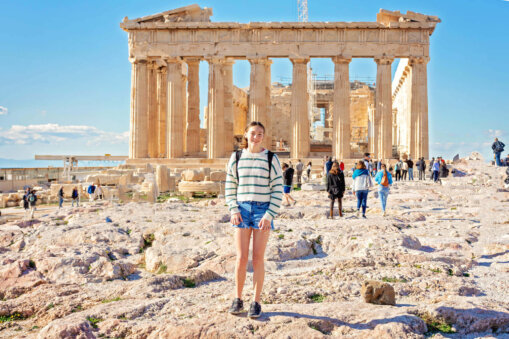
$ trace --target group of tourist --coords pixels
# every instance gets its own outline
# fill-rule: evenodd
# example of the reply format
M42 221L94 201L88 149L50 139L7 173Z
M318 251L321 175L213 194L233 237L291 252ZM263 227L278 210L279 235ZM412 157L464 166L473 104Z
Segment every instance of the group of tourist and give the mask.
M23 207L25 211L25 218L33 219L36 206L37 199L36 190L33 189L29 187L27 187L25 193L22 198L23 203Z
M89 194L89 201L91 202L97 199L103 200L104 196L104 192L100 184L96 185L93 183L88 186L87 191L88 196ZM72 208L76 203L76 207L79 207L80 198L79 189L75 186L72 191L71 196L72 202L71 206ZM64 188L65 187L61 186L57 194L59 202L59 208L63 208L64 196Z

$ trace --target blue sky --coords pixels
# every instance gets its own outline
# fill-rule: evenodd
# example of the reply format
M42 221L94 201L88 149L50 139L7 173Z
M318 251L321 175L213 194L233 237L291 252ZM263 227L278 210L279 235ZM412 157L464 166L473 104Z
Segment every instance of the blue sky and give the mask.
M128 155L130 68L128 57L127 34L118 27L123 17L136 18L191 4L187 1L14 1L0 0L0 158L17 159L33 159L34 154L111 154ZM428 83L431 154L452 157L456 152L463 156L476 149L491 158L490 146L494 136L498 136L509 145L509 111L507 101L509 90L509 1L499 0L396 1L308 0L309 21L374 21L380 8L405 12L409 10L442 18L431 38L431 60L428 66ZM212 21L297 21L297 0L264 1L209 1L196 1L201 7L213 7ZM351 76L375 78L377 65L370 59L355 59L350 66ZM249 63L242 61L234 64L234 84L240 87L249 86ZM272 80L277 81L282 77L291 77L291 62L276 58L272 67ZM326 59L312 59L314 73L324 75L333 74L333 63ZM201 71L201 107L206 103L207 67L202 63Z

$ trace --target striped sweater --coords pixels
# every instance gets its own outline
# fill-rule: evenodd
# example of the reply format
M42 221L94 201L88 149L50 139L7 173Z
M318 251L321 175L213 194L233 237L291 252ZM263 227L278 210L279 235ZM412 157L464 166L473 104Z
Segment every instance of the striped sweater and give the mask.
M252 201L263 202L270 202L269 207L263 218L272 221L279 211L282 200L283 181L281 166L278 157L274 155L272 161L272 168L269 179L268 160L268 150L257 153L250 153L247 149L243 149L238 166L238 172L239 178L237 178L237 165L235 151L232 155L227 166L227 178L225 188L225 198L231 214L239 213L238 202Z

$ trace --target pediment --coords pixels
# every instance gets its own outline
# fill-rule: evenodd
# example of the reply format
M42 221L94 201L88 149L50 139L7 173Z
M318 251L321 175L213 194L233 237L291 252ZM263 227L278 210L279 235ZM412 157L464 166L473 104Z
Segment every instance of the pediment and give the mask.
M126 16L123 21L125 23L132 23L165 22L163 23L174 22L211 22L210 17L212 14L212 8L202 8L196 4L195 4L175 9L155 14L134 19L128 19Z
M436 16L432 16L414 12L408 10L406 14L404 14L399 11L392 11L381 9L377 15L377 22L384 25L388 25L392 22L417 22L434 23L438 23L442 21Z

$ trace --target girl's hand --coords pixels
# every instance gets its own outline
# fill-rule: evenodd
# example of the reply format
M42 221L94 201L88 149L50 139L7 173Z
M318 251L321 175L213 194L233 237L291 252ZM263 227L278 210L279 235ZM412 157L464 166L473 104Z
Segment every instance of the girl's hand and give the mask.
M258 226L259 229L263 231L269 231L271 228L271 222L268 220L264 218L262 218L259 223Z
M240 213L236 213L232 215L231 216L231 220L230 220L232 224L237 225L238 225L242 222L243 222L242 218Z

